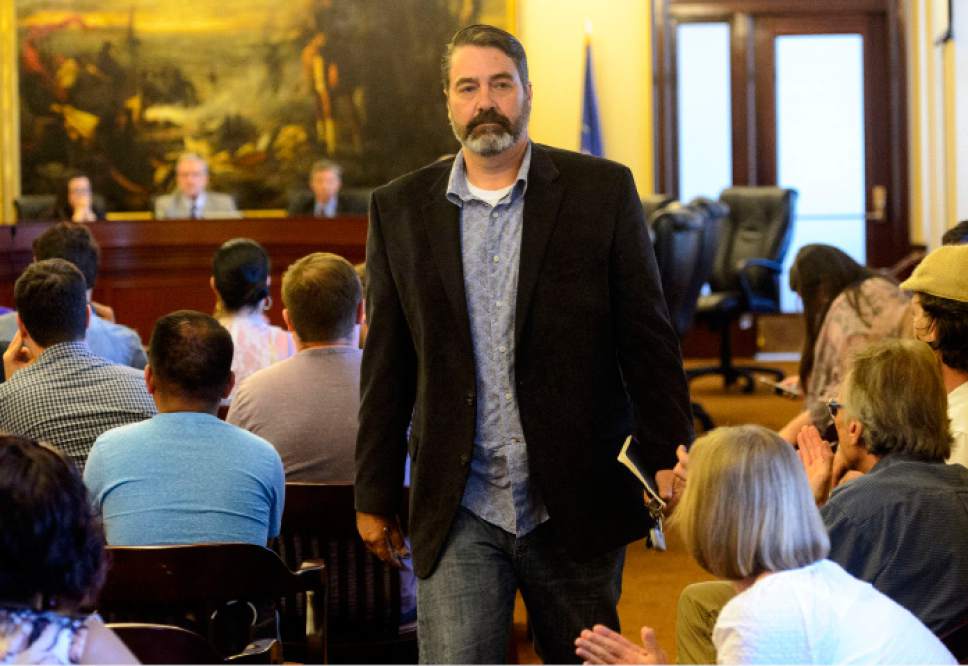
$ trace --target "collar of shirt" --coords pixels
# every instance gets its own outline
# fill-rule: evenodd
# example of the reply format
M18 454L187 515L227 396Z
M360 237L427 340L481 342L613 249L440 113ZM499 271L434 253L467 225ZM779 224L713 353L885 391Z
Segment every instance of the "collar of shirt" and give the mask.
M466 168L464 158L463 149L456 154L451 170L446 193L447 199L456 206L463 207L464 203L473 200L480 200L470 192L467 184ZM511 191L509 201L513 201L524 195L527 188L527 180L530 167L532 144L529 142L523 159L518 171L514 186Z
M58 343L51 345L44 350L36 361L34 365L44 365L66 359L80 356L85 357L90 355L90 351L87 343L83 340Z

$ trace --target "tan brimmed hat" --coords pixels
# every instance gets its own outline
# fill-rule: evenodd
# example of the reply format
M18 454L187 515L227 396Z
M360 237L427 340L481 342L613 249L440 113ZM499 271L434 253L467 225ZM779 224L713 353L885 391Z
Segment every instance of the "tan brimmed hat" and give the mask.
M953 245L941 247L928 254L915 269L911 276L899 285L902 289L914 292L920 292L947 299L962 302L968 302L968 245Z

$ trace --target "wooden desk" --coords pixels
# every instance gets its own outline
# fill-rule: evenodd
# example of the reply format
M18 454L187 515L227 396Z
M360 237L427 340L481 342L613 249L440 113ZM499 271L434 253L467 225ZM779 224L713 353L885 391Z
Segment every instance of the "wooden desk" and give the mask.
M341 255L352 263L364 261L367 221L365 217L344 217L326 220L307 218L288 219L172 220L91 223L87 225L100 245L102 254L94 300L113 307L119 322L135 328L146 343L157 318L176 309L193 309L212 313L215 299L209 285L213 253L222 243L232 238L244 237L259 241L266 249L271 259L271 290L273 305L268 314L273 323L282 326L281 275L293 261L312 252L323 251ZM13 285L17 277L32 259L32 243L52 222L23 222L0 228L0 305L13 306Z

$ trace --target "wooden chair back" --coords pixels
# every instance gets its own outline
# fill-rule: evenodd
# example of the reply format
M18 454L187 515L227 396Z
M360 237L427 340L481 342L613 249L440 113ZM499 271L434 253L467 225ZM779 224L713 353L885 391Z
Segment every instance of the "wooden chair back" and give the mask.
M332 661L344 663L414 663L417 658L415 626L401 628L401 604L400 571L386 565L368 552L357 532L352 483L323 484L290 482L286 484L286 501L278 547L281 558L291 567L308 558L325 560L329 579L328 644ZM401 520L406 526L408 495L405 490Z
M118 623L107 625L125 644L142 664L215 664L220 663L243 664L283 664L281 646L275 639L259 641L250 645L241 653L224 659L214 649L205 637L193 631L178 626L146 623Z
M299 571L291 571L274 552L261 546L239 543L108 548L109 566L106 580L98 599L98 609L108 621L147 621L184 625L208 637L223 657L241 651L253 637L238 633L243 622L253 627L261 612L268 608L270 617L286 602L294 603L298 594L307 607L302 613L303 621L301 636L305 646L305 657L322 664L326 659L325 621L327 582L324 563L317 561L304 562ZM272 632L278 637L276 625Z

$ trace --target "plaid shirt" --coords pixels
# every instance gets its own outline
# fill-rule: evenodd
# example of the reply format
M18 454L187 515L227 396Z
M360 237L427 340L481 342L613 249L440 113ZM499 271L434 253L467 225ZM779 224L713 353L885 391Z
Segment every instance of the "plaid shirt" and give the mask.
M149 418L156 413L156 407L146 388L142 373L132 368L114 364L92 353L84 341L58 343L47 348L33 364L18 371L0 386L0 431L44 441L57 446L82 469L92 446L98 436L110 429Z

